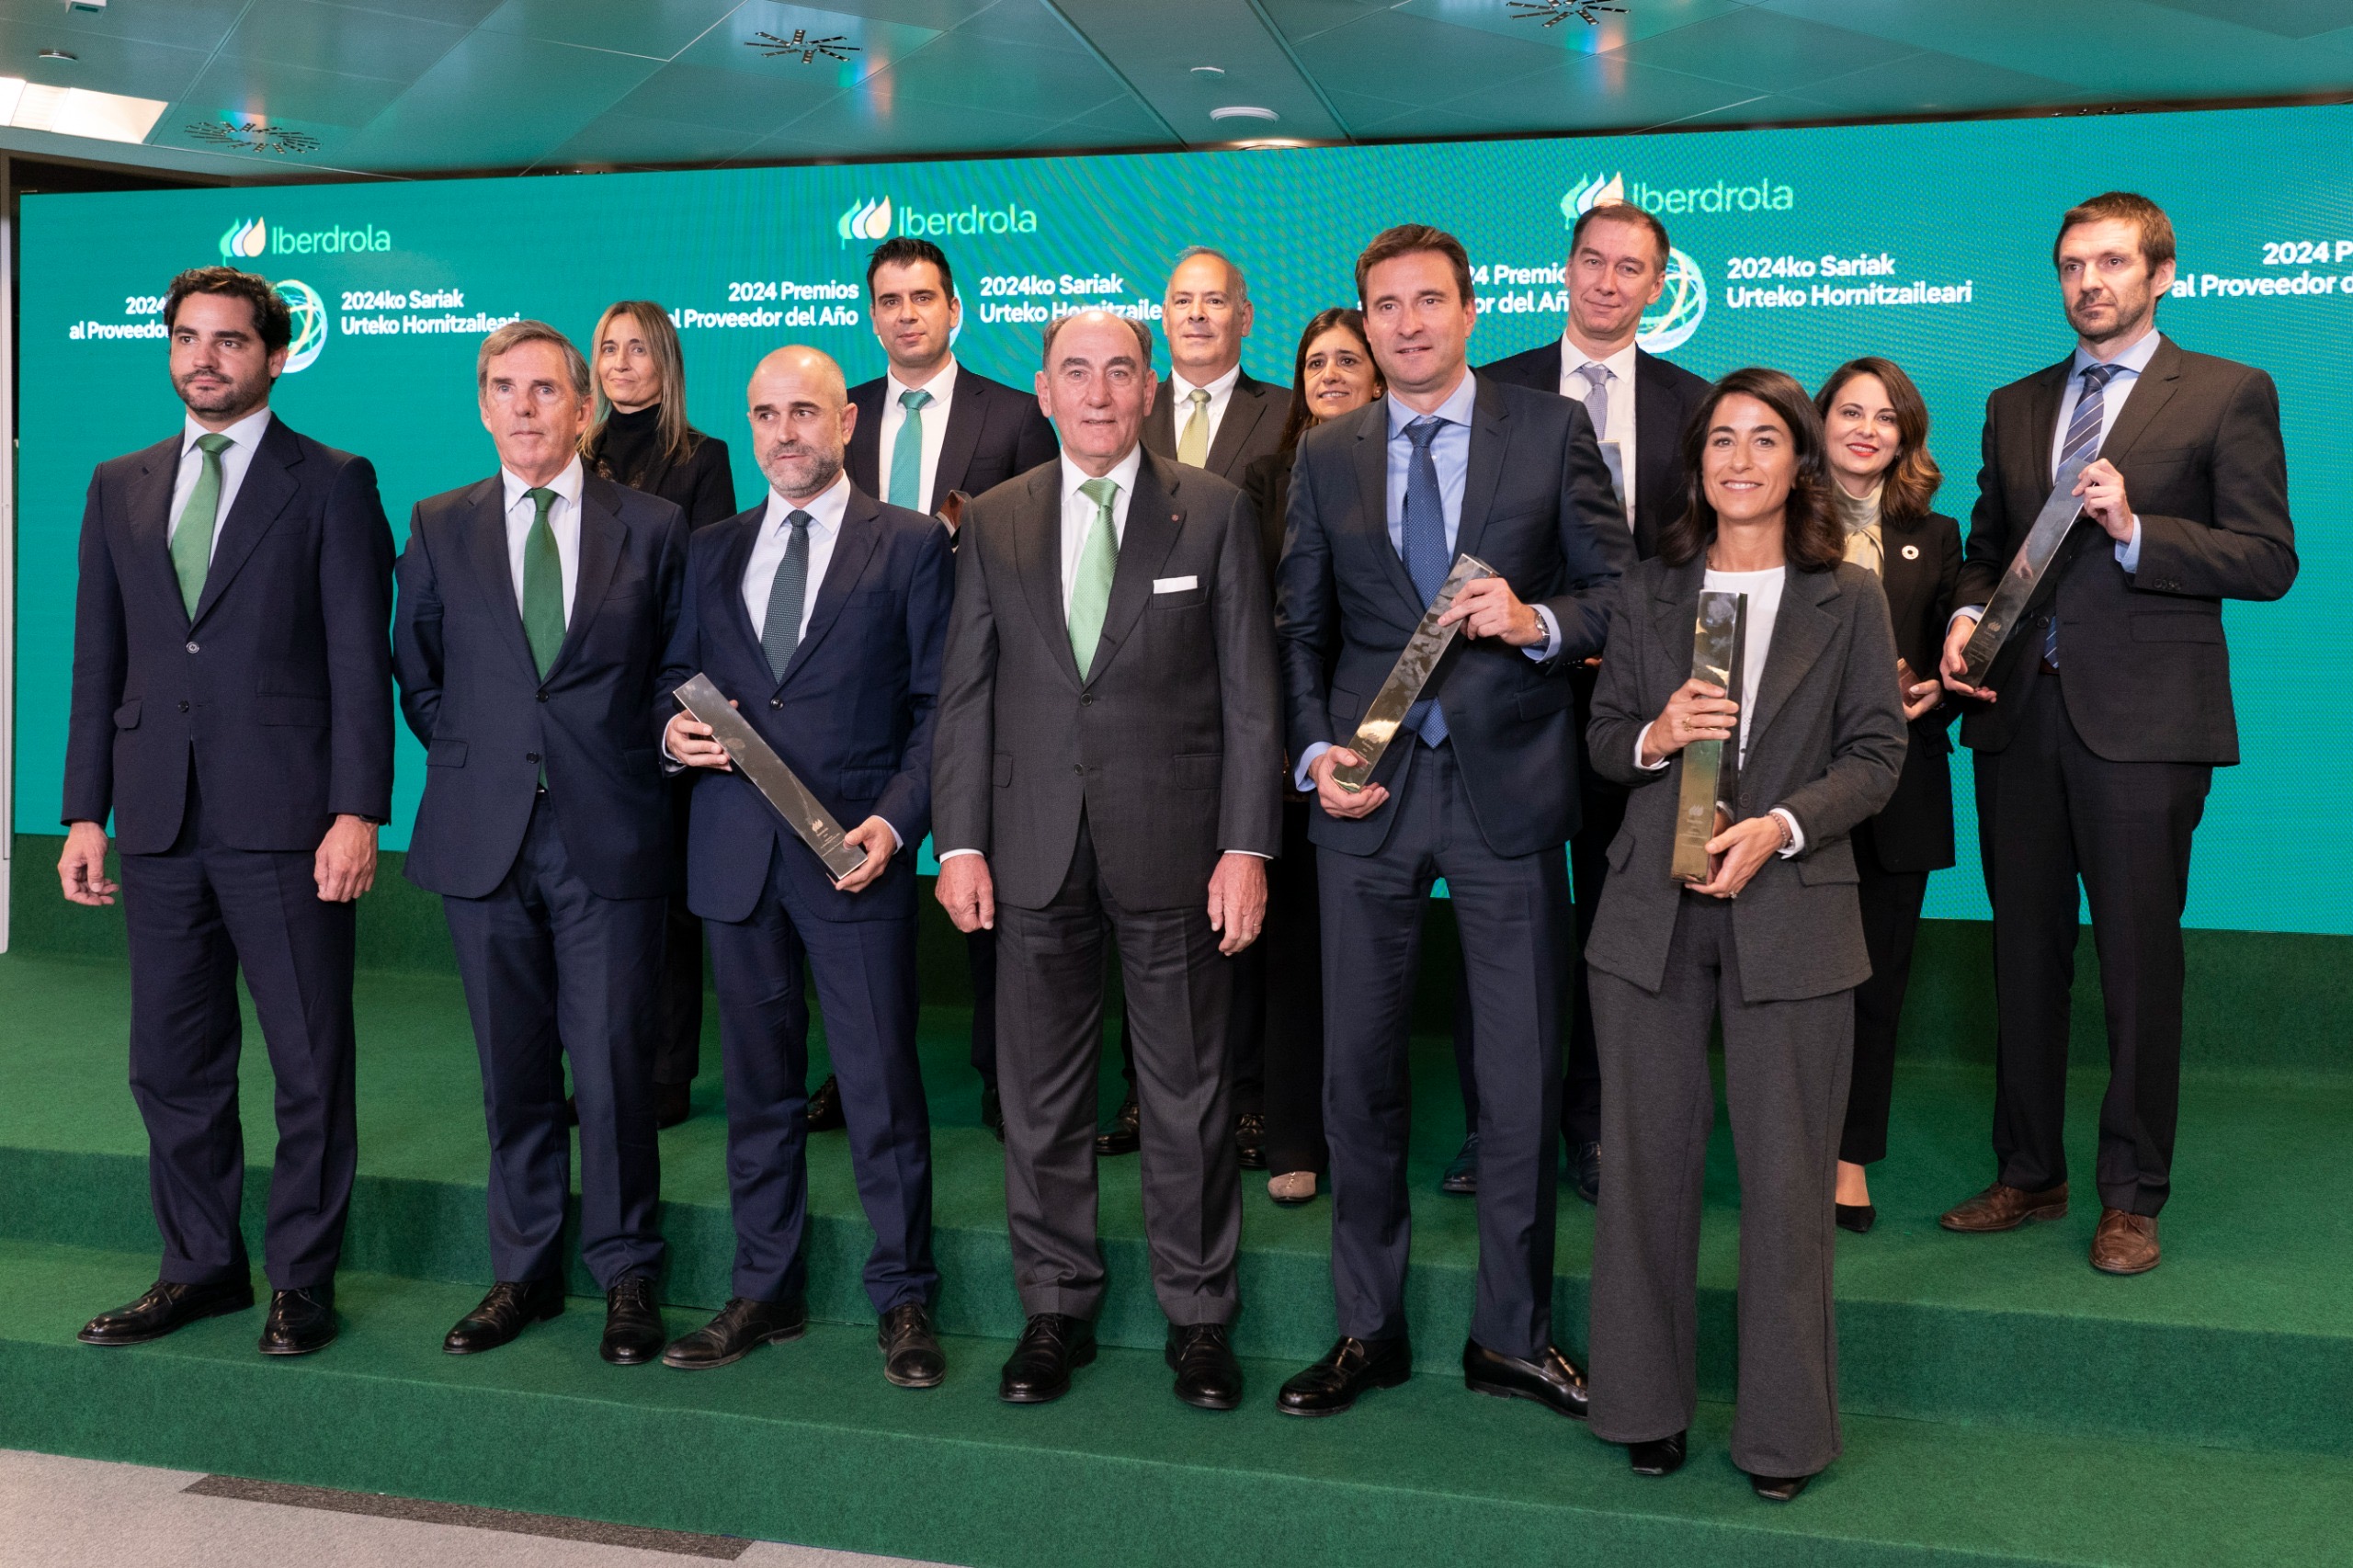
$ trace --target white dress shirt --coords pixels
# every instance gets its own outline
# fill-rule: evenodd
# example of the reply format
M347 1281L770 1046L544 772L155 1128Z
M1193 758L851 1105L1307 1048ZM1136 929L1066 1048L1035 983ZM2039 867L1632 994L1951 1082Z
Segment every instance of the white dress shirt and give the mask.
M1634 524L1636 470L1636 403L1637 348L1633 343L1606 358L1594 361L1564 334L1562 339L1562 370L1559 386L1560 395L1583 403L1590 389L1582 366L1596 362L1610 372L1608 392L1607 427L1596 432L1597 441L1616 445L1620 460L1618 470L1621 504L1630 531Z
M959 369L951 355L922 389L932 398L921 410L922 447L919 463L919 492L914 507L918 510L936 510L937 472ZM881 498L890 501L889 490L897 437L904 425L907 411L900 399L912 389L892 372L887 374L879 436L877 483Z
M807 574L796 641L804 634L839 534L850 491L849 480L844 472L824 493L804 502L792 502L770 489L760 529L746 562L741 590L755 635L764 632L775 575L785 555L791 529L785 518L795 510L809 513Z
M1752 721L1787 575L1786 566L1749 572L1704 571L1704 590L1748 596L1742 649L1742 689L1738 695L1739 711L1737 763L1745 766L1752 734ZM1803 833L1792 812L1778 805L1768 813L1781 820L1789 834L1789 842L1779 853L1785 858L1800 854L1806 844ZM1654 766L1642 760L1651 725L1646 724L1635 738L1635 766L1654 772L1665 769L1673 758L1663 758Z
M272 415L267 406L218 432L232 442L220 452L221 489L215 512L212 550L217 551L218 541L256 449L266 432ZM195 443L211 432L190 415L185 420L181 455L170 500L171 529L174 535L202 470L202 454Z
M579 567L580 499L584 479L583 461L575 455L562 472L545 485L558 495L548 517L559 556L564 620L567 630L571 622ZM502 466L507 551L518 610L523 604L526 547L537 516L536 503L529 497L528 483Z
M1206 411L1208 432L1204 452L1214 449L1217 435L1242 370L1239 362L1211 382L1198 386L1186 379L1182 373L1173 369L1163 395L1172 398L1172 442L1180 441L1191 414L1190 392L1199 389L1210 394Z

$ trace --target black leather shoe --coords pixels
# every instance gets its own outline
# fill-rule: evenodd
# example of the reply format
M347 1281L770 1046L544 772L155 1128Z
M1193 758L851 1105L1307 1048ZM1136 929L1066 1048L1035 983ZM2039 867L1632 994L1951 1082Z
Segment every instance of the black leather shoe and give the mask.
M1439 1191L1450 1195L1475 1195L1477 1187L1478 1135L1473 1133L1467 1136L1459 1153L1445 1169L1439 1183Z
M1058 1313L1040 1313L1029 1317L1015 1350L1005 1364L1000 1378L999 1399L1020 1405L1050 1403L1069 1391L1072 1371L1095 1360L1097 1346L1090 1322Z
M841 1109L837 1078L830 1074L807 1101L806 1119L807 1131L811 1132L830 1131L843 1129L847 1124Z
M527 1282L502 1281L494 1284L477 1307L461 1318L444 1338L443 1349L450 1355L468 1355L497 1348L512 1341L532 1322L551 1320L564 1311L565 1299L561 1278L552 1277Z
M203 1284L182 1284L158 1279L138 1301L97 1315L80 1330L77 1338L84 1344L105 1346L137 1345L160 1339L190 1322L250 1309L256 1301L249 1278L241 1278Z
M1872 1229L1876 1220L1875 1205L1858 1205L1834 1204L1836 1225L1857 1233L1867 1233Z
M1628 1445L1629 1457L1633 1474L1658 1479L1672 1473L1684 1464L1687 1453L1687 1433L1679 1432L1666 1438Z
M895 1386L913 1389L937 1388L943 1381L947 1365L924 1304L912 1301L894 1307L881 1317L878 1330L878 1346L883 1354L885 1379Z
M1123 1101L1110 1122L1098 1131L1096 1141L1096 1152L1098 1158L1113 1157L1134 1153L1140 1149L1140 1106L1131 1093Z
M767 1301L743 1298L731 1299L709 1324L672 1343L660 1356L664 1364L677 1369L709 1369L733 1364L762 1345L794 1340L805 1334L807 1324L806 1300L797 1297L787 1301Z
M1171 1325L1165 1341L1165 1358L1176 1374L1174 1392L1181 1402L1203 1410L1228 1411L1239 1406L1243 1391L1243 1371L1228 1342L1226 1327L1221 1324Z
M1467 1340L1462 1357L1466 1386L1475 1392L1497 1397L1514 1397L1533 1400L1565 1416L1582 1420L1587 1415L1587 1392L1584 1375L1557 1346L1547 1346L1538 1360L1530 1361L1503 1355Z
M315 1287L273 1292L257 1347L263 1355L301 1356L323 1349L336 1337L339 1324L334 1308L334 1289L331 1282Z
M1285 1381L1278 1395L1279 1412L1300 1416L1326 1416L1347 1411L1363 1392L1375 1389L1394 1388L1411 1376L1412 1356L1408 1338L1371 1342L1343 1336L1324 1358Z
M1589 1204L1597 1203L1600 1176L1600 1145L1597 1141L1581 1144L1571 1150L1571 1172L1574 1189L1579 1198Z
M655 1122L658 1130L665 1130L681 1124L689 1119L691 1112L691 1084L657 1084L655 1087Z
M1786 1503L1792 1500L1804 1490L1813 1477L1809 1475L1791 1477L1773 1477L1753 1474L1750 1478L1754 1491L1761 1498L1770 1502Z
M649 1364L662 1354L666 1337L650 1277L633 1274L618 1280L607 1292L607 1321L598 1349L602 1358L617 1367Z
M1254 1112L1244 1112L1236 1118L1234 1136L1240 1167L1245 1170L1258 1171L1268 1168L1265 1149L1266 1127L1264 1115Z
M984 1085L982 1092L980 1112L982 1123L1001 1144L1005 1138L1004 1119L999 1091L994 1085Z

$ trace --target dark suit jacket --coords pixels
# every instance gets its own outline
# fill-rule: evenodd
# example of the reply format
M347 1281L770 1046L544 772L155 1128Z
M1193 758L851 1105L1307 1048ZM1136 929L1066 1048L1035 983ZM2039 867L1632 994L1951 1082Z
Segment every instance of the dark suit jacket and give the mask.
M571 866L599 897L655 897L670 891L671 813L657 750L661 728L676 710L669 691L694 672L663 665L679 615L688 529L676 506L589 474L583 483L577 579L567 634L542 682L523 630L509 560L499 476L416 503L399 569L393 656L404 717L427 751L426 780L404 867L410 879L429 891L468 898L489 895L507 875L529 825L542 766Z
M1490 849L1512 857L1561 846L1578 825L1577 753L1567 668L1602 649L1612 583L1632 563L1632 546L1586 413L1578 403L1479 378L1457 547L1495 567L1522 601L1549 607L1561 628L1562 648L1543 664L1496 640L1458 640L1424 694L1440 699L1471 803ZM1291 472L1286 544L1279 574L1278 621L1291 756L1319 742L1346 744L1427 608L1388 533L1386 460L1388 403L1384 398L1307 431ZM1359 821L1313 815L1313 842L1348 854L1373 854L1387 840L1395 800ZM1388 748L1374 778L1393 783L1415 748L1402 742Z
M1949 729L1960 710L1960 700L1948 691L1945 700L1908 725L1908 744L1896 791L1871 822L1870 846L1880 869L1892 873L1924 872L1954 865L1955 855L1949 756L1952 747ZM1935 513L1907 523L1882 520L1884 563L1881 585L1888 602L1896 651L1920 679L1935 679L1961 565L1960 525L1949 517Z
M2138 573L2128 575L2115 561L2112 539L2087 518L2079 518L1988 676L2000 699L1964 719L1961 740L1973 748L1997 752L2008 744L2022 687L2052 616L2058 618L2063 699L2077 733L2095 754L2109 760L2236 764L2239 755L2221 600L2278 598L2287 593L2298 571L2275 386L2261 369L2186 350L2166 338L2134 383L2101 451L2120 470L2143 530ZM1988 400L1979 486L1956 600L1962 605L1986 603L2051 489L2052 439L2070 361L2063 361L1995 392Z
M1867 569L1841 563L1826 571L1788 573L1755 706L1748 755L1741 771L1740 812L1745 819L1785 807L1801 825L1806 847L1794 858L1769 858L1732 905L1745 1001L1752 1003L1822 996L1854 986L1870 975L1849 832L1883 806L1895 786L1907 740L1893 671L1896 655L1884 595ZM1608 849L1609 873L1585 950L1588 963L1652 992L1659 991L1679 903L1688 896L1669 872L1684 756L1655 772L1634 766L1635 739L1690 674L1694 621L1705 569L1703 555L1677 568L1653 559L1626 575L1614 611L1587 739L1594 767L1631 789L1624 824Z
M593 449L585 459L590 471L611 482L640 490L679 506L692 530L733 516L736 509L730 457L726 442L694 430L692 449L682 463L658 459L648 472L631 477L614 472Z
M169 552L170 499L181 452L182 435L97 466L89 487L80 544L72 689L62 819L106 824L111 812L119 850L133 854L166 851L180 834L192 758L208 824L225 845L250 851L313 851L339 813L381 822L390 816L392 777L392 692L384 632L391 608L392 539L369 462L301 436L272 417L219 530L207 580L193 619L187 612Z
M1274 450L1258 457L1248 465L1242 485L1256 517L1263 558L1270 583L1274 580L1280 560L1287 524L1290 477L1296 448L1290 451Z
M951 490L974 496L1058 456L1058 442L1035 394L984 378L960 362L931 496L925 497L924 513L936 514ZM884 494L884 476L879 472L881 433L888 378L878 378L852 389L848 396L859 412L845 461L853 484L872 497Z
M1083 810L1106 887L1131 911L1198 907L1222 852L1278 853L1280 844L1281 726L1269 597L1250 506L1238 490L1210 474L1145 453L1131 501L1100 644L1090 673L1082 679L1069 641L1061 579L1062 495L1060 459L980 496L964 513L935 750L935 844L988 854L997 901L1018 908L1044 908L1056 895L1071 863ZM1192 584L1163 593L1155 585L1178 578Z
M1688 422L1704 403L1711 383L1689 371L1640 349L1636 350L1636 425L1634 540L1638 556L1646 561L1657 553L1660 532L1684 509L1688 477L1683 469L1682 437ZM1558 395L1563 361L1562 340L1556 336L1544 345L1479 369L1480 376Z
M773 843L804 904L824 919L912 918L915 895L915 848L930 829L932 749L939 667L953 584L947 532L928 515L882 505L854 488L804 634L779 682L771 670L742 595L745 568L766 515L766 503L696 534L689 547L684 604L667 663L682 670L705 672L845 829L879 814L896 830L904 846L877 881L855 894L838 891L821 863L741 773L694 768L688 851L688 902L696 915L733 922L750 917L765 887Z
M1239 375L1208 453L1206 471L1237 486L1244 484L1250 463L1279 448L1291 389L1256 381L1245 370ZM1175 460L1176 438L1174 382L1164 378L1142 427L1142 442L1147 451Z

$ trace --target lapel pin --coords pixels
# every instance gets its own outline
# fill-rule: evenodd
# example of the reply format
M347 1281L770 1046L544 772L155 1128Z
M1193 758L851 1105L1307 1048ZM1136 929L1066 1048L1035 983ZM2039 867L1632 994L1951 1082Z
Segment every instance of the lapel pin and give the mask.
M1907 544L1903 547L1901 554L1905 561L1918 560L1920 553L1919 547L1915 544Z

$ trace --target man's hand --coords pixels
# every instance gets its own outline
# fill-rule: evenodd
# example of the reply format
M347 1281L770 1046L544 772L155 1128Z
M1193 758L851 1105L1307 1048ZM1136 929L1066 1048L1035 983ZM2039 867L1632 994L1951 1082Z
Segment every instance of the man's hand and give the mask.
M1949 628L1940 664L1940 671L1945 687L1989 702L1995 701L1995 694L1991 688L1970 687L1965 681L1967 646L1977 627L1978 618L1965 614L1955 615Z
M840 892L857 893L882 874L898 846L897 836L890 824L878 815L870 815L863 823L844 834L845 841L863 850L866 858L862 864L835 884ZM959 860L979 858L975 857L959 857Z
M101 824L79 820L71 824L58 868L63 896L72 903L87 906L110 906L119 885L104 875L109 840Z
M1694 892L1727 899L1735 898L1765 863L1790 842L1787 826L1780 817L1769 814L1739 822L1710 840L1705 847L1711 858L1721 857L1711 881L1691 886Z
M942 861L934 893L961 933L994 928L995 913L992 878L983 855L967 853Z
M2117 543L2128 543L2132 537L2134 514L2126 493L2124 480L2112 462L2102 457L2085 467L2073 492L2083 499L2083 508Z
M1738 704L1727 699L1724 688L1694 676L1679 687L1644 733L1641 760L1645 767L1654 767L1694 742L1711 740L1727 741L1732 737Z
M1528 647L1543 642L1547 634L1541 619L1533 608L1519 600L1503 577L1492 576L1475 579L1462 586L1438 625L1461 624L1464 635L1472 638L1496 637L1512 646Z
M1332 776L1338 767L1361 766L1362 757L1347 747L1335 745L1319 755L1309 769L1321 808L1329 815L1346 820L1360 819L1378 810L1390 798L1386 787L1370 783L1352 794L1333 782Z
M687 766L732 771L732 765L723 747L712 739L710 727L682 710L670 720L665 730L665 747L673 759Z
M355 815L337 815L314 855L314 879L322 902L351 903L372 887L378 855L376 826Z
M1231 957L1245 949L1260 935L1267 904L1266 862L1262 858L1239 852L1222 853L1208 885L1207 912L1212 930L1222 933L1220 953Z

